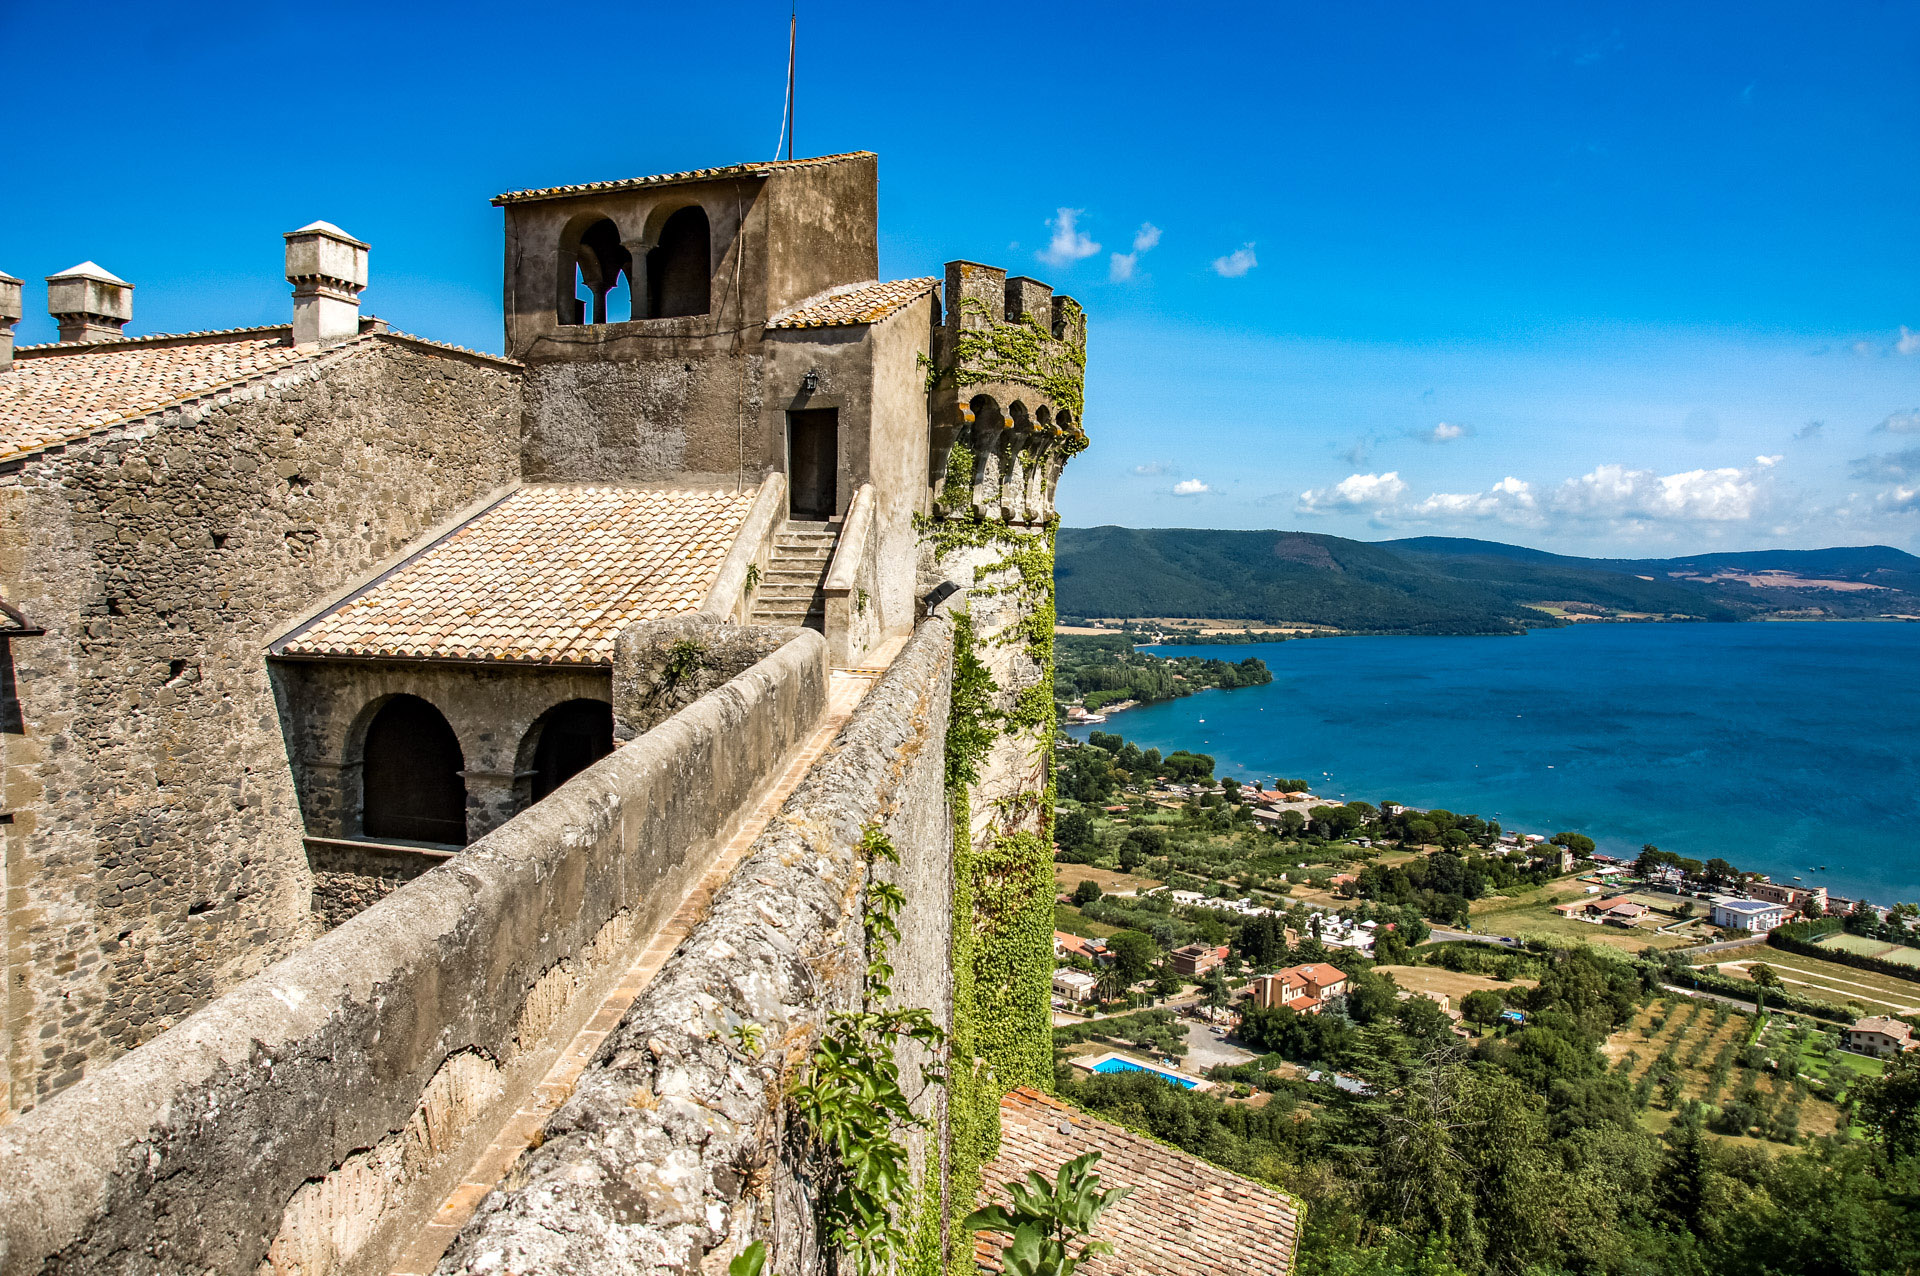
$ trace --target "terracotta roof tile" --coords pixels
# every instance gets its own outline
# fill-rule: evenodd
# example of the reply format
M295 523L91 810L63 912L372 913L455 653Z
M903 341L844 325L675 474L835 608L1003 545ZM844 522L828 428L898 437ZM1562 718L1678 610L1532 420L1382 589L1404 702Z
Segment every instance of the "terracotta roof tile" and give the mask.
M876 323L939 287L942 281L934 276L893 281L876 281L842 286L808 299L770 319L766 326L770 329L799 329Z
M274 647L279 655L380 657L610 665L616 636L627 624L693 610L704 601L757 493L646 490L614 486L543 485L522 487L415 554Z
M494 197L491 202L496 206L578 195L737 177L758 177L781 171L820 167L858 158L870 158L875 154L867 150L800 159L755 162L624 179L505 192Z
M22 348L11 370L0 374L0 458L42 448L261 376L314 356L315 350L295 350L288 327L283 326L141 338L95 344L65 343Z
M1135 1191L1104 1213L1093 1237L1113 1244L1116 1252L1089 1260L1080 1270L1090 1276L1284 1276L1292 1270L1301 1218L1297 1202L1282 1193L1080 1111L1025 1086L1007 1095L1001 1102L1002 1139L999 1155L983 1172L984 1200L999 1196L1002 1183L1035 1171L1051 1179L1066 1161L1091 1150L1104 1154L1096 1166L1105 1187L1130 1186ZM1000 1272L999 1249L1006 1242L983 1233L976 1241L975 1258L981 1271Z

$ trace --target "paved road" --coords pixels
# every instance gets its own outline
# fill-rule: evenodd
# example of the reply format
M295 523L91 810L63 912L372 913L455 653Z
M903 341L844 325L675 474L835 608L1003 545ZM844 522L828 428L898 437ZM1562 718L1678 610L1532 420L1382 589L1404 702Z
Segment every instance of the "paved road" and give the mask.
M1661 984L1662 989L1691 998L1716 1002L1752 1013L1756 1003L1696 989L1690 989L1675 985Z
M1231 1065L1249 1062L1257 1058L1255 1054L1214 1035L1203 1022L1193 1021L1188 1024L1186 1039L1190 1051L1180 1065L1183 1070L1198 1074L1208 1067L1219 1065Z
M1462 932L1436 927L1431 928L1430 941L1449 941L1462 940L1512 948L1521 948L1521 941L1510 936Z

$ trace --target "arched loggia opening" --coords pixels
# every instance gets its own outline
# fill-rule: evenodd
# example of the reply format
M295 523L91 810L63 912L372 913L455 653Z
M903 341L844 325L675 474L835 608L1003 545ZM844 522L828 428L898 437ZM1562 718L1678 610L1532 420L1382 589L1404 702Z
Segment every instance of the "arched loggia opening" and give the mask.
M398 695L385 702L368 726L363 753L362 832L368 837L458 845L466 844L466 789L462 773L465 764L458 739L440 712L425 700L412 695Z
M695 204L674 211L661 226L657 244L646 254L649 306L648 316L658 318L707 314L710 309L710 289L712 272L710 224L704 209Z
M521 754L531 754L524 765L531 771L530 794L532 802L543 799L573 777L613 751L613 707L607 702L588 699L569 700L547 711L530 730Z
M562 276L560 282L559 319L562 324L584 325L626 321L631 318L633 259L623 244L617 227L611 219L601 218L563 234L561 248Z

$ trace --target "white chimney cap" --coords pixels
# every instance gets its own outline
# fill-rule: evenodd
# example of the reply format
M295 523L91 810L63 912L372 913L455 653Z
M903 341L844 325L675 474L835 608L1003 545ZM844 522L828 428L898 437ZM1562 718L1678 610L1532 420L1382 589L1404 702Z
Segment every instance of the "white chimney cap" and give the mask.
M107 271L96 263L89 260L61 272L45 277L49 282L75 278L84 278L112 285L130 288L134 286Z

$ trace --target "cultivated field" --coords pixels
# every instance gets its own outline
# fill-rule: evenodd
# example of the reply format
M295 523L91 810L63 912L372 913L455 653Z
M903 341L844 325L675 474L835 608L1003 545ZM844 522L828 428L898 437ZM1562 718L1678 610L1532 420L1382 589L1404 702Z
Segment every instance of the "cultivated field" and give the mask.
M1656 1131L1665 1129L1684 1102L1699 1101L1717 1110L1709 1126L1725 1137L1745 1137L1743 1129L1778 1142L1833 1132L1841 1126L1841 1112L1833 1101L1859 1074L1830 1033L1797 1026L1779 1017L1767 1020L1756 1035L1754 1018L1718 1003L1675 996L1643 1006L1625 1028L1611 1036L1602 1048L1618 1074L1630 1083L1644 1104L1643 1121Z
M1787 988L1804 995L1841 1004L1856 1002L1870 1013L1909 1013L1920 1009L1920 983L1771 948L1740 950L1738 959L1719 963L1721 972L1737 978L1748 978L1751 965L1761 962L1773 968Z
M1056 862L1054 866L1059 890L1070 894L1080 881L1090 879L1097 883L1104 893L1137 893L1161 884L1155 879L1084 865Z
M1822 946L1843 950L1860 955L1920 968L1920 949L1842 932L1819 941Z
M1503 992L1518 987L1534 987L1539 982L1533 979L1501 980L1487 976L1449 971L1441 967L1381 965L1374 968L1377 973L1391 976L1400 987L1424 994L1439 994L1449 997L1452 1008L1458 1010L1462 1000L1468 993L1481 989Z
M1572 939L1637 954L1644 949L1676 947L1694 940L1697 936L1658 933L1656 928L1679 920L1673 914L1652 911L1639 927L1625 928L1564 917L1552 910L1555 904L1598 897L1586 895L1581 887L1564 880L1534 890L1510 896L1489 897L1473 902L1471 913L1475 931L1520 937L1539 936ZM1638 901L1670 908L1672 902L1648 895Z

